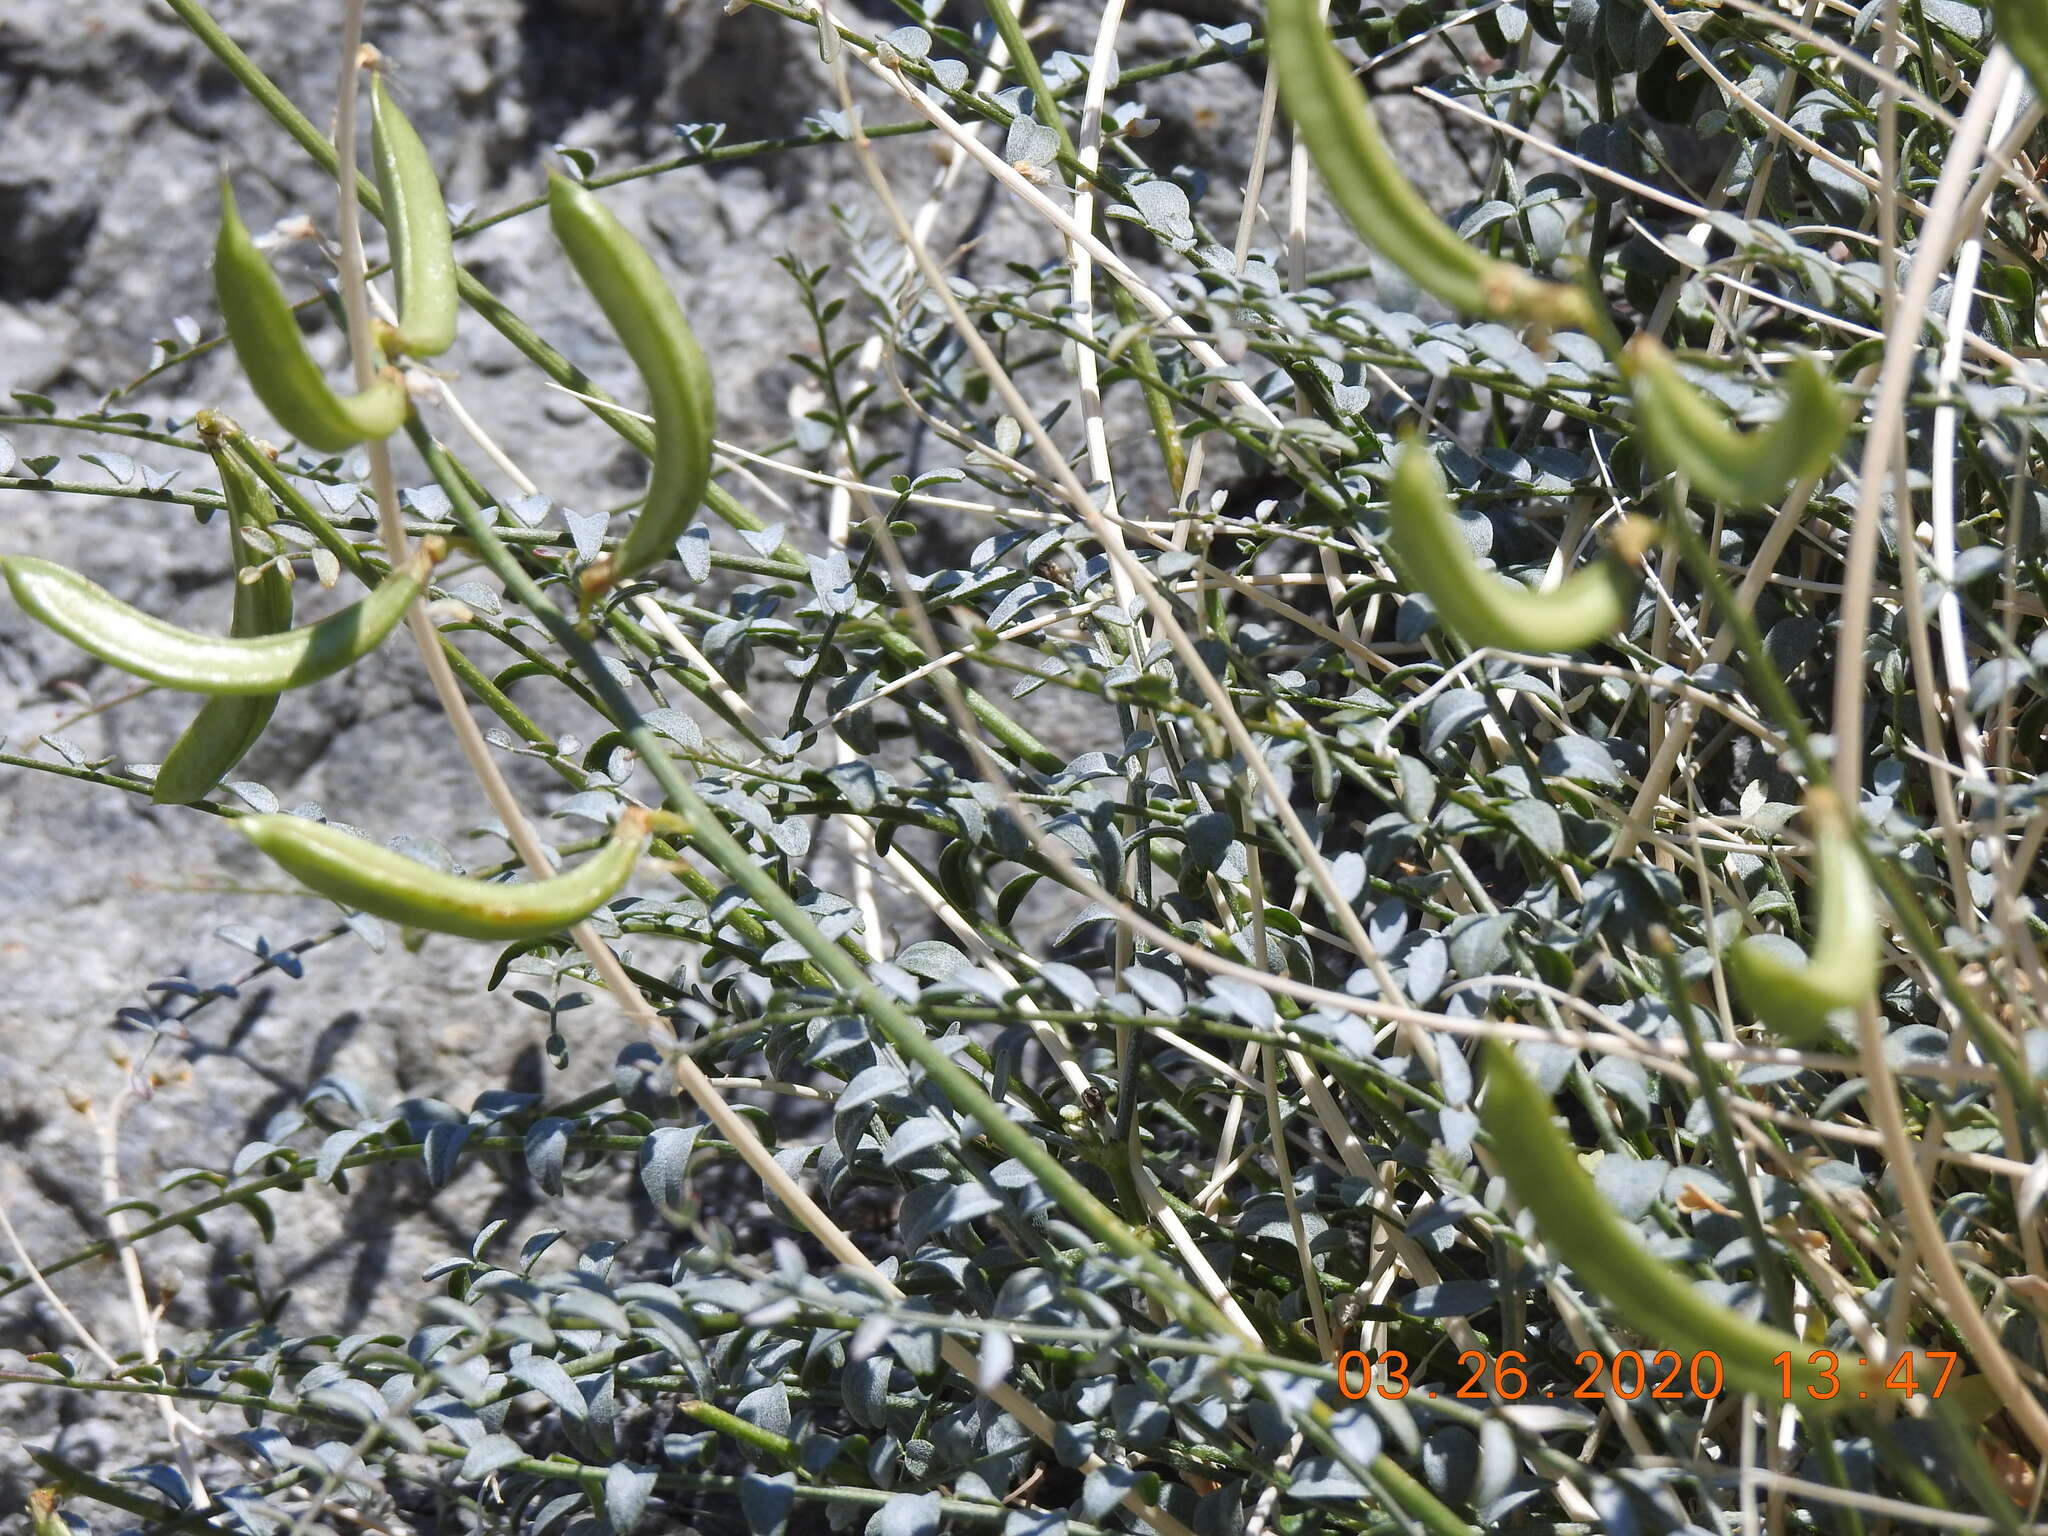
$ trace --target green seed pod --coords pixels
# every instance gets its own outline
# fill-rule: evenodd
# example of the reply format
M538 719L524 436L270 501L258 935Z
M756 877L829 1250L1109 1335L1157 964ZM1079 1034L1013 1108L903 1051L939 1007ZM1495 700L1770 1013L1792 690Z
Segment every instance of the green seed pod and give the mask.
M1638 333L1624 349L1622 362L1635 402L1638 429L1653 456L1711 499L1735 507L1764 507L1778 500L1795 481L1824 470L1851 423L1848 404L1819 362L1807 354L1797 357L1786 374L1784 412L1770 425L1747 431L1736 428L1683 377L1670 353L1648 333Z
M1505 1042L1492 1038L1485 1043L1486 1090L1479 1112L1499 1171L1520 1203L1533 1216L1537 1233L1591 1293L1607 1302L1624 1322L1660 1347L1686 1355L1717 1354L1731 1388L1775 1401L1789 1398L1810 1414L1827 1414L1856 1401L1860 1373L1843 1362L1834 1389L1823 1372L1807 1361L1813 1348L1790 1334L1750 1320L1713 1301L1650 1252L1597 1191L1568 1142L1551 1123L1551 1105ZM1807 1388L1833 1394L1810 1397ZM1789 1353L1789 1369L1776 1361Z
M285 814L238 817L235 825L262 851L312 891L344 905L403 925L482 940L513 941L548 936L582 921L623 887L649 843L650 811L631 806L619 817L607 845L574 869L529 884L505 884L449 874L330 826Z
M1458 527L1441 473L1431 452L1413 441L1398 450L1390 491L1390 550L1402 574L1429 599L1442 623L1468 646L1544 652L1576 651L1624 630L1633 613L1636 579L1631 568L1654 537L1655 525L1644 519L1629 518L1608 553L1548 591L1533 591L1480 568Z
M32 557L0 557L0 570L23 610L101 660L163 688L216 695L269 695L315 682L343 669L375 648L402 619L446 549L442 539L424 539L407 566L389 573L367 597L325 620L282 633L243 638L209 636L178 628L135 609L67 567Z
M1337 204L1365 241L1401 268L1417 285L1463 313L1535 323L1554 328L1593 329L1596 320L1586 295L1574 287L1547 281L1471 246L1438 216L1404 176L1378 128L1371 106L1319 15L1316 0L1268 0L1268 50L1286 110Z
M383 207L399 298L398 326L379 331L388 353L425 357L444 353L454 341L458 312L457 270L445 201L425 147L405 115L392 103L379 73L372 80L372 160Z
M1876 993L1881 951L1881 920L1876 890L1855 848L1855 832L1831 792L1816 789L1809 797L1808 816L1814 830L1815 942L1804 963L1773 951L1781 946L1752 938L1737 942L1728 953L1727 966L1741 998L1758 1020L1782 1038L1796 1044L1824 1044L1831 1038L1827 1020L1834 1011L1858 1009Z
M404 424L410 407L405 387L394 371L387 371L365 391L343 396L329 386L306 346L286 294L239 215L230 184L222 180L222 222L215 253L215 287L229 339L255 393L286 432L318 451L337 454L364 440L388 436Z
M189 804L207 795L256 743L275 709L276 694L218 696L208 699L166 757L153 784L152 799L158 804ZM267 527L274 519L269 496L246 465L225 442L213 441L211 451L222 480L228 511L228 529L236 578L230 636L243 639L282 633L290 628L293 610L291 582L274 564L253 581L241 580L241 572L252 563L253 554L242 535L242 529Z
M2039 100L2048 101L2048 10L2037 0L1989 0L1997 41L2004 43L2025 72L2034 95Z
M714 427L712 383L707 364L677 300L648 253L588 189L556 173L550 173L549 214L557 238L636 365L647 388L655 438L652 478L641 510L613 557L608 578L621 581L674 554L675 544L698 510L709 484Z

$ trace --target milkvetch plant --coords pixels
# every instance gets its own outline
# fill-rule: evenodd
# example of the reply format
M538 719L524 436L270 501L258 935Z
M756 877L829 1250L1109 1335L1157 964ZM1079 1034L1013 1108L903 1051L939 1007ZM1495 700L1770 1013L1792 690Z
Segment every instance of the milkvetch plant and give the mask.
M123 1063L90 1106L114 1152L106 1227L69 1252L0 1251L1 1411L21 1409L44 1521L259 1536L347 1527L417 1536L1188 1533L2024 1529L2048 1448L2038 1307L2048 637L2034 462L2047 435L2030 108L1996 81L2032 46L2014 7L1319 6L1294 0L1179 41L1112 8L1062 14L1059 48L1008 0L889 17L750 0L821 61L774 83L787 128L759 141L698 123L644 164L585 138L514 165L451 225L438 176L475 160L415 133L382 79L359 83L358 4L337 7L343 90L269 78L199 0L164 3L279 129L269 184L300 196L287 155L330 179L355 396L313 362L288 294L228 204L218 305L115 400L21 396L0 421L0 502L62 509L4 538L6 678L31 681L0 768L118 801L221 870L160 871L254 958L153 982L121 1014ZM250 989L389 966L394 936L446 976L407 1028L465 1024L527 1065L469 1102L384 1097L334 1064L236 1157L201 1149L147 1190L118 1144L124 1104L217 1126ZM313 1201L362 1223L400 1176L505 1216L341 1319L278 1284ZM293 751L250 751L285 688L294 735L336 719L372 648L379 677L426 682L410 762L461 764L472 801L302 780ZM707 221L653 242L682 180L797 157L833 212L777 264L757 269ZM47 530L100 526L107 497L177 530L179 569L217 575L186 612L167 582L96 589ZM568 357L468 242L513 218L544 234L530 282L603 319ZM482 346L531 364L531 403L589 411L587 453L540 452ZM191 409L227 354L286 440ZM137 1432L95 1467L55 1422L87 1399ZM439 122L431 61L390 58L419 123ZM583 478L622 444L650 462L644 494ZM170 1293L196 1228L230 1284ZM109 1257L136 1283L110 1320L82 1284ZM209 695L171 713L133 682Z

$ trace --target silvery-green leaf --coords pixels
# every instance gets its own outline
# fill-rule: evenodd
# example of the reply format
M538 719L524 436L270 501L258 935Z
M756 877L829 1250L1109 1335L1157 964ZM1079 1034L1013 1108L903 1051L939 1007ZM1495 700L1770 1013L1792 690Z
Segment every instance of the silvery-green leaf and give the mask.
M608 1468L604 1478L603 1499L605 1514L615 1536L627 1536L641 1524L656 1485L656 1468L618 1462Z
M784 1536L788 1520L795 1503L795 1474L785 1472L771 1476L750 1470L741 1477L739 1487L741 1513L750 1536Z
M595 560L602 550L602 542L609 520L609 514L602 512L584 514L565 507L557 509L562 525L572 541L578 560L586 563Z
M937 1536L941 1528L942 1496L936 1491L918 1494L902 1493L893 1495L869 1520L864 1528L864 1536Z
M1473 689L1455 688L1440 694L1428 707L1424 732L1424 748L1432 755L1487 714L1486 700L1482 694Z

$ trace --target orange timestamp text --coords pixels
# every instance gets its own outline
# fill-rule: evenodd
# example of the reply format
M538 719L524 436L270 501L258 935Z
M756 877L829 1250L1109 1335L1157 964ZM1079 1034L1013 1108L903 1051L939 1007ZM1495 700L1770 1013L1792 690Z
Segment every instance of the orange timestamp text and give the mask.
M1700 1400L1722 1396L1726 1379L1720 1355L1710 1351L1684 1355L1676 1351L1581 1351L1573 1360L1578 1377L1544 1391L1532 1381L1528 1356L1520 1350L1464 1351L1456 1357L1461 1383L1431 1388L1412 1382L1410 1357L1396 1349L1373 1354L1355 1348L1341 1353L1335 1361L1338 1390L1346 1399L1399 1399L1412 1395L1490 1401L1601 1399ZM1802 1364L1820 1377L1804 1387L1802 1394L1823 1402L1851 1389L1856 1397L1870 1397L1871 1390L1940 1398L1960 1358L1956 1351L1904 1351L1881 1378L1868 1371L1869 1360L1858 1357L1856 1380L1869 1382L1868 1387L1846 1387L1840 1375L1843 1360L1834 1350L1813 1350ZM1793 1352L1786 1351L1773 1358L1787 1401L1795 1396Z

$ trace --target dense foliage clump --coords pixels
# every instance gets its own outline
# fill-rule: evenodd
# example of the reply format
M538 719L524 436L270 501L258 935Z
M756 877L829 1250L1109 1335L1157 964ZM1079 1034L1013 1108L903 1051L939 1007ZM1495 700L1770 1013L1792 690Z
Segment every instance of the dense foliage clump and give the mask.
M406 430L387 439L290 378L343 451L267 442L268 422L162 420L146 401L15 400L0 490L181 505L246 587L286 571L385 591L445 553L409 630L501 847L414 882L396 855L349 864L283 793L245 780L160 796L232 818L343 907L328 931L252 938L260 974L331 944L360 966L415 929L500 944L491 982L545 1015L551 1071L541 1091L381 1103L330 1077L224 1169L184 1169L77 1255L0 1254L6 1306L63 1296L67 1272L113 1253L134 1267L138 1337L97 1340L55 1307L33 1316L48 1350L0 1368L8 1392L154 1397L161 1442L97 1471L37 1446L36 1527L172 1533L1075 1532L2014 1530L2036 1518L2047 1451L2042 843L2048 832L2048 577L2035 472L2043 420L2033 20L2021 5L1587 1L1332 9L1339 66L1302 0L1119 70L1115 5L1067 52L1035 44L1006 0L904 12L881 36L823 6L754 1L817 39L830 86L795 139L737 146L700 124L662 161L612 169L565 149L555 225L647 388L616 403L465 271L452 358L488 327L655 465L647 504L593 519L554 507L545 470L460 410L461 376L408 368ZM734 280L793 283L814 326L786 438L707 446L718 382L601 195L621 181L773 152L849 157L869 178L836 255ZM487 1227L427 1275L409 1327L346 1335L254 1281L235 1327L159 1331L147 1306L152 1236L270 1225L281 1202L360 1193L394 1166L615 1197L612 1230ZM1192 169L1144 110L1152 81L1244 70L1267 91L1246 188ZM172 7L279 124L278 152L335 153L194 0ZM372 316L349 182L338 289L356 343L358 400L390 406ZM157 771L45 742L0 757L99 794L150 795ZM122 1016L149 1054L209 1030L230 987L187 987ZM1434 129L1387 137L1351 86L1421 63ZM380 166L361 194L418 272L434 244L395 210L417 165ZM128 620L65 588L66 635L133 671L95 624ZM955 166L929 203L889 141L915 133ZM1416 143L1462 156L1469 187L1405 186ZM597 1009L623 1010L645 1039L608 1061L590 1043ZM481 878L542 878L597 869L500 911ZM547 803L522 806L502 767L552 774ZM453 864L421 825L404 854Z

